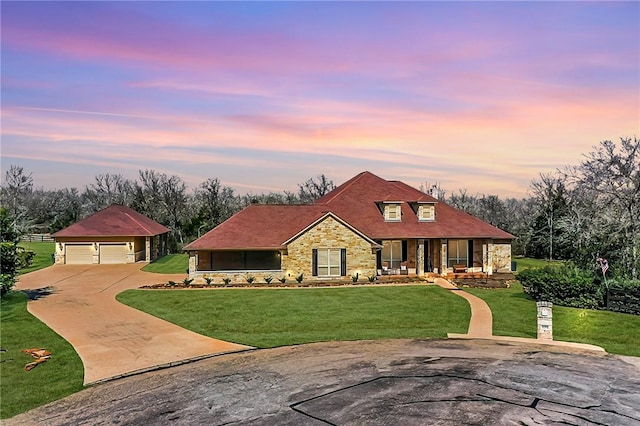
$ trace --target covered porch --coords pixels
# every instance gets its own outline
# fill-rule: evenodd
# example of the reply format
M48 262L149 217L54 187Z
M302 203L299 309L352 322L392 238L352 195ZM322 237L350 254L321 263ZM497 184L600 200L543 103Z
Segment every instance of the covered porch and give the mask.
M413 275L423 276L431 273L440 275L461 274L482 274L491 275L495 272L511 272L511 258L510 241L502 241L490 239L461 239L404 239L382 240L377 241L383 248L377 252L377 272L378 276L395 275Z

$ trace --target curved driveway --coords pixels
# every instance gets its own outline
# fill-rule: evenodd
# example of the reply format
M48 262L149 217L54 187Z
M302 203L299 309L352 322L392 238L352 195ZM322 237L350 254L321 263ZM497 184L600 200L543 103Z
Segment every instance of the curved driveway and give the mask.
M213 355L249 349L249 347L206 337L124 305L115 300L115 296L120 292L147 284L162 283L170 280L181 281L185 276L148 273L139 270L144 264L122 265L56 265L21 276L16 288L22 290L51 287L52 293L28 302L28 310L72 344L84 364L84 383L87 384L122 375L155 367Z

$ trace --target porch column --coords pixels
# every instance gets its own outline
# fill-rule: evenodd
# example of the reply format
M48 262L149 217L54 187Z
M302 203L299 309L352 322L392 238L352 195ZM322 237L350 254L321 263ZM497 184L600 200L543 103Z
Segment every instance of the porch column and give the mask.
M151 238L153 237L146 236L145 239L145 261L147 262L151 262Z
M491 240L486 240L485 244L483 244L483 269L488 275L492 275L493 271L493 244Z
M418 246L417 247L416 272L417 276L423 276L425 273L424 267L425 261L424 239L418 239L417 242Z
M190 251L189 254L189 269L188 267L189 273L189 278L195 278L195 277L197 270L197 251Z
M447 250L447 240L445 239L441 239L441 255L440 268L439 272L442 276L447 274L447 259L448 255Z

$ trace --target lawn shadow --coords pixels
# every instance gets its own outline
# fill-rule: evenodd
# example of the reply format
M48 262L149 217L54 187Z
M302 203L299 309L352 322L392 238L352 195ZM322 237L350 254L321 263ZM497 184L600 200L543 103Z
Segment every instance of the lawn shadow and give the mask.
M27 296L29 300L37 300L55 293L55 288L52 286L49 286L36 289L29 289L19 290Z

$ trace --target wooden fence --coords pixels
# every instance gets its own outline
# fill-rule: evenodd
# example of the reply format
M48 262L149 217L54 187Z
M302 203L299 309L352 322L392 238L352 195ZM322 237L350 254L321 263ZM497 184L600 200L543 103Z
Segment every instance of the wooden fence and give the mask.
M54 238L49 234L28 234L22 236L22 240L28 242L54 242Z
M612 288L607 291L606 302L607 310L618 312L640 315L640 288L628 289L618 289Z

